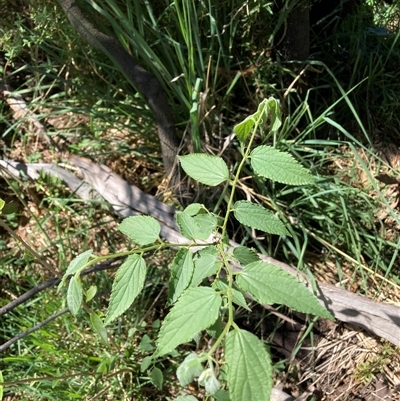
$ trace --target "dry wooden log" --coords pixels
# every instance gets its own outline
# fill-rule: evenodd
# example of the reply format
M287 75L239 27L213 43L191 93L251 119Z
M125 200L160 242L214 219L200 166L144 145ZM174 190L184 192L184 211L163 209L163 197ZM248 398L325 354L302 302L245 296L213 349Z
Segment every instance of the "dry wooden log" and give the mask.
M116 214L122 217L144 213L154 217L159 221L162 227L162 236L170 242L182 243L189 242L178 231L174 218L174 209L153 197L130 185L120 177L107 168L93 163L89 160L73 156L69 160L81 170L85 178L86 184L81 183L73 174L49 164L26 164L0 160L0 166L4 167L15 174L19 171L23 171L28 177L35 179L39 171L43 170L54 176L59 176L76 193L86 199L93 197L92 188L111 204ZM319 283L317 295L321 302L338 320L360 327L371 333L386 339L396 345L400 347L400 307L393 305L374 301L362 296L331 285ZM280 267L291 274L303 279L311 292L312 288L306 277L290 266L272 258L259 255L262 259Z

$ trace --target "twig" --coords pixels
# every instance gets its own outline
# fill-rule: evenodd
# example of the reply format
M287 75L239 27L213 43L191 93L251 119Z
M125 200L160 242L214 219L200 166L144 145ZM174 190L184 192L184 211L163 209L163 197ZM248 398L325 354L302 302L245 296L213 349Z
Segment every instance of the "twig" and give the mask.
M0 346L0 352L4 351L19 340L34 332L38 330L50 322L54 320L58 317L70 311L67 307L62 310L52 315L43 321L39 323L35 326L28 330L19 334L10 340L6 342Z

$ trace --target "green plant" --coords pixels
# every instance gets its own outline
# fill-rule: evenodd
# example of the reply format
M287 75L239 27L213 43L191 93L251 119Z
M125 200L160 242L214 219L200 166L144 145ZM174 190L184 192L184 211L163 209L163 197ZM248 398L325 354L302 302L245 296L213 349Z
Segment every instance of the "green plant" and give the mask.
M256 134L269 118L270 125L269 134L277 131L281 125L278 102L271 98L262 102L257 111L235 127L236 136L240 142L243 158L231 175L224 160L220 157L202 154L193 154L179 157L182 167L189 176L205 185L216 186L225 183L224 194L230 192L224 217L208 211L203 205L195 203L177 213L176 219L182 235L187 239L187 243L166 243L160 239L160 224L150 216L129 217L120 224L119 230L140 246L126 252L104 256L93 256L91 249L79 255L69 265L60 284L59 289L69 280L67 302L72 315L77 315L82 306L90 315L91 324L103 342L107 342L107 326L127 310L144 288L147 267L143 254L179 248L171 265L168 292L170 309L161 326L154 355L143 360L144 370L155 364L161 357L174 351L176 347L197 337L204 330L213 340L210 349L199 354L191 352L177 369L177 376L182 386L188 385L196 376L208 394L213 394L217 399L229 391L229 397L232 401L244 399L267 400L272 387L272 364L266 346L253 334L240 328L235 322L235 307L239 306L249 310L244 294L249 293L257 302L270 304L279 303L301 312L332 318L330 314L307 288L295 278L274 265L262 261L252 249L242 246L232 249L227 234L227 226L232 214L240 224L272 234L285 236L290 235L286 227L272 212L257 204L242 200L234 202L234 196L244 166L249 165L255 175L286 184L299 185L313 184L313 178L293 157L270 146L253 146ZM128 256L115 276L108 309L104 320L96 313L90 310L87 304L93 297L96 291L94 287L84 290L80 276L82 270L103 260L118 256ZM151 375L153 383L160 387L162 383L162 371L154 366ZM224 351L224 357L219 351L222 347Z

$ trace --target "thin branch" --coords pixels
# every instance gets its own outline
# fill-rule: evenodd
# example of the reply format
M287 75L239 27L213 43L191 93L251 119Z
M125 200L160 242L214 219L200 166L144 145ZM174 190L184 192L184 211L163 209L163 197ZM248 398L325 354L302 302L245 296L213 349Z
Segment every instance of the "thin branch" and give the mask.
M52 315L43 321L39 323L35 326L28 330L19 334L13 338L6 342L0 346L0 353L8 349L8 348L19 340L36 331L40 329L50 322L54 320L58 317L70 311L67 307L62 310Z
M18 306L24 303L38 293L44 290L60 283L61 279L57 278L52 278L42 283L31 289L16 299L12 301L0 309L0 316L4 315ZM80 275L83 276L96 272L119 267L118 258L100 263L99 265L93 266L85 270Z

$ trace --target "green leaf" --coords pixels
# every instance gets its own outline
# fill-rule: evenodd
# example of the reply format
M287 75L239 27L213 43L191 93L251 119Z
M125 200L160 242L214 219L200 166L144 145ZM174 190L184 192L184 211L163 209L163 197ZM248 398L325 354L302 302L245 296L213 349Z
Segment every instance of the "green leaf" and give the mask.
M267 98L260 103L256 112L246 118L240 123L234 126L234 131L239 140L243 142L245 141L256 123L260 125L265 121L267 116L266 112Z
M193 217L185 212L176 212L176 220L180 230L181 234L186 238L193 240L198 239L203 240L207 240L210 236L215 228L218 222L216 216L209 214L199 214Z
M270 146L257 146L251 153L251 165L254 171L261 176L281 183L295 185L302 185L315 183L314 179L310 173L296 160L291 155L286 152L282 152Z
M194 288L190 288L183 293L166 317L163 323L159 333L157 350L155 356L161 356L173 350L179 345L192 339L196 333L206 329L215 322L219 314L219 309L221 306L222 298L212 288L206 287L198 287Z
M102 321L98 315L94 312L90 312L90 320L92 327L99 336L102 342L106 345L108 344L108 340L107 331Z
M143 287L146 275L146 267L144 259L135 253L134 255L130 255L120 267L117 272L113 283L111 296L105 322L106 325L114 320L128 309L142 289Z
M249 311L251 311L251 310L247 304L243 294L239 291L233 288L230 290L232 294L232 302L240 306ZM225 292L229 289L228 284L221 280L216 280L214 286L216 288L220 290L221 291Z
M140 372L143 373L148 369L151 364L152 364L153 360L151 356L146 356L142 361L140 365Z
M211 186L215 186L225 181L229 180L229 172L226 164L223 159L217 156L202 154L192 154L184 156L178 156L183 169L190 177L203 184Z
M271 234L286 235L290 235L282 222L270 211L261 206L248 201L237 201L234 205L234 214L236 219L241 223L256 229L258 229Z
M184 212L179 212L179 210L176 214L176 221L178 225L180 231L182 235L186 238L193 240L197 237L196 236L198 229L194 220L193 217L192 217Z
M218 221L217 217L212 214L199 214L193 217L194 221L198 228L195 239L196 238L202 240L207 240L213 232L215 229L218 223Z
M218 390L214 395L213 393L213 398L217 401L230 401L229 391L225 390Z
M63 285L64 285L67 278L71 275L83 269L86 265L90 257L93 252L93 250L88 250L80 254L71 261L58 287L59 291Z
M191 395L185 395L181 396L177 396L179 397L173 399L173 401L198 401L198 399Z
M1 212L5 204L5 201L4 200L0 198L0 215L1 213Z
M168 289L170 302L174 303L189 285L191 281L193 273L194 268L193 257L192 252L185 248L181 248L177 253L170 267L171 272L170 274L169 287Z
M207 394L211 394L212 395L217 392L221 388L221 384L215 376L215 374L208 376L207 379L205 381L204 386Z
M155 219L149 216L132 216L134 217L129 217L123 220L121 224L118 226L118 230L127 235L131 239L135 242L140 245L147 245L155 242L159 237L161 228L159 222Z
M294 277L277 266L261 261L248 264L236 278L236 284L244 291L248 291L260 303L272 304L276 303L283 304L299 312L308 313L334 320L332 316L321 304L317 297L308 290L305 285L301 283Z
M215 371L211 368L209 368L204 370L200 376L198 381L200 385L205 387L207 394L211 394L211 395L218 391L221 387L220 383L215 376Z
M67 295L67 301L68 307L71 313L75 316L76 316L80 309L82 303L83 297L83 291L81 283L79 277L73 276L70 281L69 284Z
M204 206L204 205L198 203L194 203L189 205L184 209L184 213L188 214L189 216L193 216L197 215L200 211L205 210L206 210Z
M162 371L159 368L155 367L154 367L151 372L150 375L152 382L159 390L162 390L163 384L164 379Z
M205 254L207 255L202 255L198 257L198 258L194 260L194 270L190 286L194 287L199 285L204 279L213 275L218 271L220 265L220 261L218 260L216 255L209 255Z
M253 334L244 330L234 330L229 332L226 338L225 349L225 356L228 369L227 379L229 387L230 397L232 401L240 401L244 400L259 401L269 400L272 387L272 365L270 356L262 342Z
M281 121L281 113L279 105L279 101L273 98L271 98L267 100L268 104L268 112L270 120L270 131L275 132L279 129L282 124Z
M86 302L88 302L93 299L97 292L97 286L93 285L86 291Z
M233 257L239 262L241 266L245 266L250 263L260 260L255 250L249 248L244 246L239 246L233 249Z
M223 330L223 322L221 316L219 315L216 321L206 330L208 334L212 337L216 339L220 336Z
M4 391L4 387L1 383L4 383L4 380L3 375L1 370L0 370L0 400L3 400Z
M192 382L194 378L200 376L203 370L203 366L199 357L196 353L190 353L179 366L176 373L179 381L182 386L186 386Z
M153 351L154 349L153 343L150 337L146 334L144 334L141 340L139 345L139 349L144 352Z

